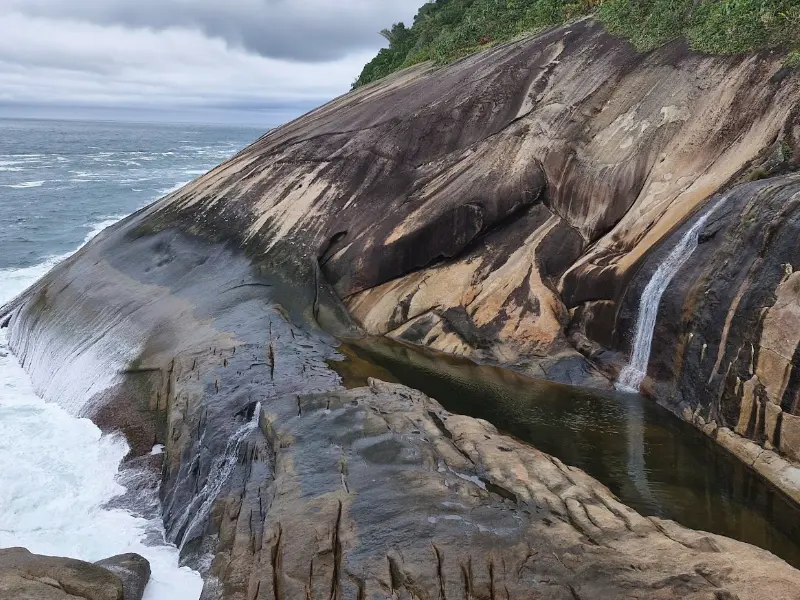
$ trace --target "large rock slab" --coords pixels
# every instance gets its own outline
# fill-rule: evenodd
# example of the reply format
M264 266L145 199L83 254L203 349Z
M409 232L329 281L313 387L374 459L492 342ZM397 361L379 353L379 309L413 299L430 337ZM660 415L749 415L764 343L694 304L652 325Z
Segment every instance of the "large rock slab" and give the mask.
M794 160L797 153L799 72L784 68L785 56L778 52L720 58L690 52L680 41L643 55L587 19L469 57L440 70L420 65L336 100L268 134L234 158L164 200L147 225L152 229L174 226L234 245L297 280L327 280L367 331L478 359L513 365L535 375L599 385L603 379L574 349L566 333L577 329L605 346L627 350L628 319L619 327L620 306L644 260L721 189L744 180L769 177ZM760 226L777 214L769 210L753 217Z
M434 400L404 386L371 380L369 388L289 397L264 408L259 426L267 439L265 456L251 450L241 454L271 463L274 479L253 496L246 493L257 481L245 482L242 495L228 496L217 517L222 547L210 570L220 584L204 598L268 599L279 598L539 598L548 600L697 599L795 599L800 581L800 572L765 551L715 535L689 530L673 522L643 517L620 503L604 486L582 472L496 431L489 423L448 413Z

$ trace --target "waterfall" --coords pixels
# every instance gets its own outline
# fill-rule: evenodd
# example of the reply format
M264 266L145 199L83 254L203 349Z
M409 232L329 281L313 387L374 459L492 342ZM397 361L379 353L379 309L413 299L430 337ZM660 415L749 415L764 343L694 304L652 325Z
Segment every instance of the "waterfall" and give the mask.
M222 489L232 474L237 464L240 445L250 433L257 428L261 412L260 403L257 402L252 419L237 429L228 442L223 455L216 459L210 470L206 483L192 501L187 506L174 525L172 539L176 544L180 539L179 548L181 551L185 544L192 539L191 535L194 529L205 521Z
M641 297L636 327L636 331L630 363L621 372L615 387L621 390L637 392L642 381L646 375L649 362L654 331L660 303L664 293L674 277L691 256L698 246L700 232L717 208L726 200L727 196L723 196L704 214L685 233L666 258L659 266L648 283Z

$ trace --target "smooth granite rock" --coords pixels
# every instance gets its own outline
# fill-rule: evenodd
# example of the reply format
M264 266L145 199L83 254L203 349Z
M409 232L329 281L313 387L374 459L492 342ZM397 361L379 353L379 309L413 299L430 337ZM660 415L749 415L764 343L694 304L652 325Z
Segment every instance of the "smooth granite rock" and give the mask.
M639 297L660 261L708 203L724 196L725 204L703 228L698 249L663 297L645 390L780 485L797 479L787 458L797 456L800 376L796 331L800 177L795 173L800 149L800 71L785 68L781 52L715 57L693 53L679 41L642 55L589 18L471 56L442 69L423 64L346 95L268 134L211 172L105 231L0 312L12 348L44 396L129 437L133 460L164 444L161 496L167 535L205 576L204 600L417 598L670 599L797 599L799 572L759 549L635 514L587 475L502 435L484 422L449 414L414 390L374 383L371 389L343 393L326 361L336 357L334 336L372 333L509 366L542 377L604 387L629 350Z

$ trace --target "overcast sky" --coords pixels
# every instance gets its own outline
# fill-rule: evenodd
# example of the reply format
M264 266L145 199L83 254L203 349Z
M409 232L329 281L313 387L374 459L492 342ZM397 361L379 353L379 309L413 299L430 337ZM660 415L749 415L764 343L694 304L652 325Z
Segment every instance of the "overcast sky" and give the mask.
M0 116L28 116L150 120L236 122L272 126L294 117L348 90L363 66L385 42L377 32L400 20L410 23L423 0L0 0Z

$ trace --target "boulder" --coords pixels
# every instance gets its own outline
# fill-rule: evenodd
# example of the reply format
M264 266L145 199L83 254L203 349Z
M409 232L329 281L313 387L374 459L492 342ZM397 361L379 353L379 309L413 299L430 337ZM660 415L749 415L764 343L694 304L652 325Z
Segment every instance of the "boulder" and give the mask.
M124 600L141 600L150 577L150 565L148 561L140 555L133 553L129 553L112 557L94 563L108 570L117 576L122 580L124 593Z
M0 549L0 599L5 600L116 600L128 600L123 591L123 582L118 576L102 566L73 559L52 557L36 555L23 548Z

